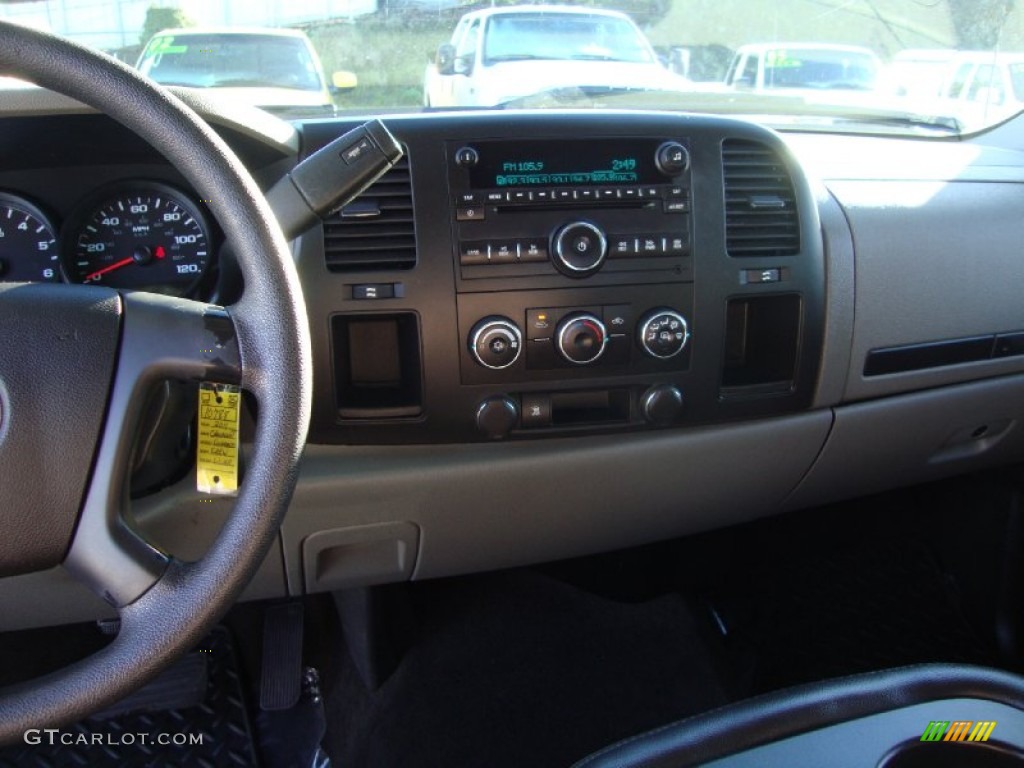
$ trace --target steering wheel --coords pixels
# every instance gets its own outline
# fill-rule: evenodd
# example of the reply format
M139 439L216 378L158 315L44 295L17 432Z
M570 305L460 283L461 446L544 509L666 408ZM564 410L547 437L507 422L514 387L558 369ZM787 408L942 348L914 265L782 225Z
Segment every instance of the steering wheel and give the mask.
M28 728L54 727L80 718L125 696L197 643L235 600L271 546L294 488L311 407L311 356L307 316L298 278L283 235L259 188L217 134L176 98L118 61L47 33L0 22L0 72L30 80L89 104L127 126L164 154L208 204L237 255L246 285L241 301L226 308L180 299L87 286L8 285L0 288L0 323L5 330L0 347L0 577L63 566L118 609L120 634L100 652L52 674L0 692L0 743L15 740ZM204 558L192 564L172 559L144 540L126 519L128 461L144 394L153 382L169 378L239 384L257 400L258 422L245 478L231 514Z

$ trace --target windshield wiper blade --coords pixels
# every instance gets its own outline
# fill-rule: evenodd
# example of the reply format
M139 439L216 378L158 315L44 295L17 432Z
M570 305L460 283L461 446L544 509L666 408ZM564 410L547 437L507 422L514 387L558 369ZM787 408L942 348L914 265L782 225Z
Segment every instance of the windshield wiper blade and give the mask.
M963 129L961 122L956 118L948 116L885 115L853 113L849 114L830 116L834 123L843 124L863 124L901 128L917 128L953 134L960 134Z
M493 56L487 56L485 60L489 63L515 61L538 60L553 60L553 57L526 53L505 54Z

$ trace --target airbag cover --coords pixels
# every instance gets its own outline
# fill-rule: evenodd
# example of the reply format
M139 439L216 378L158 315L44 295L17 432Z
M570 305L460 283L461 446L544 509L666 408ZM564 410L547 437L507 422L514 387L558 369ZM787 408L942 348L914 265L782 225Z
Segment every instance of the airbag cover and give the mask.
M117 292L95 286L0 284L0 325L4 335L0 347L0 577L52 567L64 560L87 484L106 409L118 345L121 305Z

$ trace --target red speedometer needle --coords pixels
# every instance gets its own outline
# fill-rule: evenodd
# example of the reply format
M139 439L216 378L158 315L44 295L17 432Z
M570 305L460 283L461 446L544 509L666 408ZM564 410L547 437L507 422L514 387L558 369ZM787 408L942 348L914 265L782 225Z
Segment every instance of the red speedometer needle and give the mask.
M135 261L132 257L128 257L89 274L84 278L84 282L89 282L103 275L131 264Z

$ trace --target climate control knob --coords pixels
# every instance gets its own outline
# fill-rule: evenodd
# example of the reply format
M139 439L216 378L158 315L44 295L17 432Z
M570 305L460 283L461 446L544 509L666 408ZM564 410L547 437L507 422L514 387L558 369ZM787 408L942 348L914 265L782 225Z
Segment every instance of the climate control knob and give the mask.
M585 365L594 363L603 355L607 344L608 336L606 328L602 321L590 313L574 313L567 316L557 325L555 338L557 349L564 359L573 364Z
M569 224L556 231L552 238L552 246L551 251L556 268L570 277L585 277L597 271L602 265L607 254L607 240L602 230L595 225L584 221L578 221Z
M478 364L486 368L497 370L508 368L518 360L522 351L522 337L519 329L514 322L505 317L493 316L481 320L471 331L469 337L469 350Z
M669 309L660 309L647 314L638 326L639 344L649 356L659 359L669 359L681 353L688 343L690 335L687 321L680 313Z

